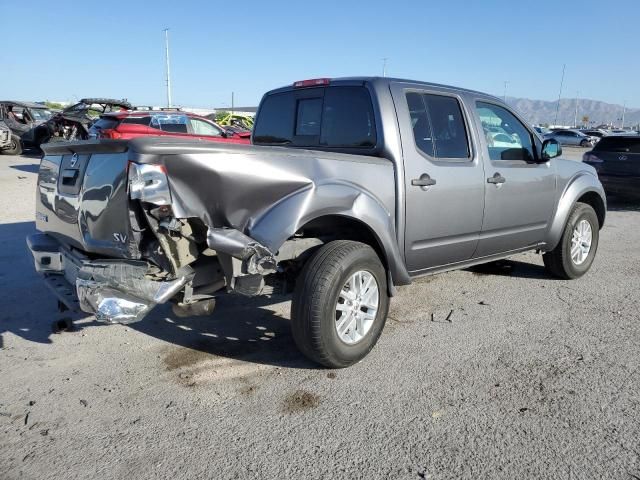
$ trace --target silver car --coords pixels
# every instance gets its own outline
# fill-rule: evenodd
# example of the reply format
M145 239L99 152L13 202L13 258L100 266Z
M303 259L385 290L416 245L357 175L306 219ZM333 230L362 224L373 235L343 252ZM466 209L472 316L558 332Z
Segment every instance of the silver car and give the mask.
M597 137L589 136L577 130L567 129L559 129L545 135L544 138L548 139L552 138L562 145L571 145L585 147L592 147L597 143L598 139Z

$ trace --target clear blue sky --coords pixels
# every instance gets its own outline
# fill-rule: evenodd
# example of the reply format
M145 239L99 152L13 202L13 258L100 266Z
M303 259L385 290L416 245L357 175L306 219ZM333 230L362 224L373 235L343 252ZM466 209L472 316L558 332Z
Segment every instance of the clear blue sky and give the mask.
M165 103L163 27L170 27L173 92L174 104L206 107L230 104L230 91L235 91L237 106L256 105L264 91L304 78L382 74L382 57L388 57L387 75L451 84L502 95L504 80L509 80L507 95L548 100L557 98L563 62L567 64L563 97L574 97L578 89L583 97L640 107L640 33L640 0L594 1L548 1L488 0L476 2L455 0L377 1L280 1L130 0L84 1L0 0L2 31L0 55L0 97L30 100L71 100L85 96L124 97L137 104L161 104Z

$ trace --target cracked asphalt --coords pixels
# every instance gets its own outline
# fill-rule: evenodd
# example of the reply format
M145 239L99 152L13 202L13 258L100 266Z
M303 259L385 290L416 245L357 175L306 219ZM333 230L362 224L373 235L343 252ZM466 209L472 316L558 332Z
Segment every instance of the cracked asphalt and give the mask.
M79 316L74 331L53 335L50 324L58 319L55 300L36 275L23 238L32 231L38 157L0 157L0 479L15 479L374 478L411 479L487 478L640 479L640 205L612 200L591 273L576 281L556 281L545 274L540 256L528 252L502 263L423 278L399 290L379 344L363 362L344 370L319 370L296 351L289 330L289 299L249 301L238 297L225 297L211 317L181 319L160 307L146 321L130 326L105 326Z

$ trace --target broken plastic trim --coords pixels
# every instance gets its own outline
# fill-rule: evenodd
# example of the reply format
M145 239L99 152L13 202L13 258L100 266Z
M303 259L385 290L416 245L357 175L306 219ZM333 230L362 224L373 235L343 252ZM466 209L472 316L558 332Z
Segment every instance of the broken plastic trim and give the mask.
M247 274L254 275L254 274L265 275L276 272L277 262L275 256L269 249L258 242L237 230L228 228L213 228L209 227L207 234L207 241L209 248L221 253L225 253L242 261L242 271Z
M79 272L76 281L76 286L80 307L85 312L95 314L97 321L109 323L133 323L141 320L158 304L165 303L181 290L185 284L193 278L194 273L190 268L183 271L183 275L171 281L153 281L140 276L141 269L129 266L103 265L83 267Z

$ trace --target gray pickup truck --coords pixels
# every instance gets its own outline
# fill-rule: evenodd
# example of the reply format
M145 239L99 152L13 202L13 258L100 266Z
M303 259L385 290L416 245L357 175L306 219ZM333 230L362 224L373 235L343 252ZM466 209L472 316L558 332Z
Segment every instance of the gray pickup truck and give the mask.
M373 348L383 329L395 287L409 284L415 277L472 266L529 250L541 251L549 273L568 280L583 275L592 265L606 213L606 198L593 168L579 162L558 159L562 149L554 139L543 141L520 116L495 97L468 90L413 81L383 78L310 79L266 93L260 105L250 145L223 145L204 142L145 138L128 141L106 140L45 145L38 178L36 224L40 232L27 238L37 269L65 305L92 313L101 321L126 323L140 320L156 305L171 301L175 315L207 314L213 310L216 297L233 292L249 296L293 291L291 318L294 339L304 355L327 367L344 367L360 360Z

